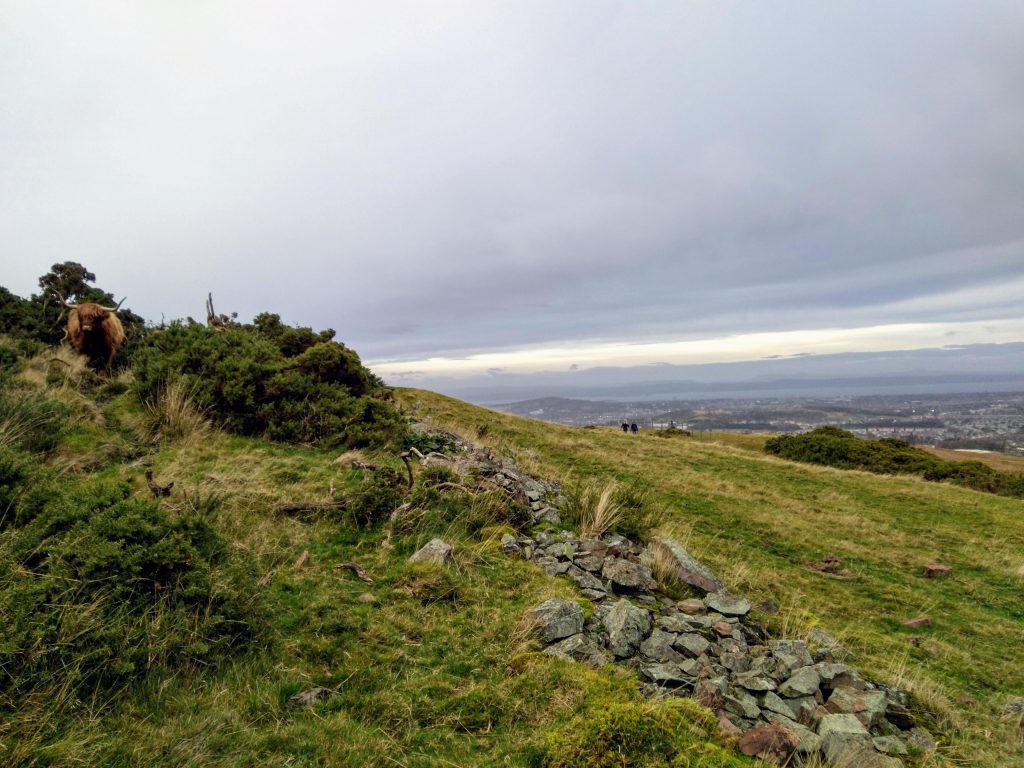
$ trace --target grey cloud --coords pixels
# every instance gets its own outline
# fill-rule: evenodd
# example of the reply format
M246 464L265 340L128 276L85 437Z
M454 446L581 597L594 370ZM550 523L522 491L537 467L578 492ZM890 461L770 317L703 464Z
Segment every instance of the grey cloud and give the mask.
M86 4L8 3L0 33L1 142L7 167L0 177L0 233L5 251L0 284L26 294L54 260L78 259L146 317L199 315L209 289L225 312L278 311L287 322L333 328L365 358L418 359L577 339L685 338L704 334L1019 315L1017 303L979 298L950 303L944 295L1024 280L1024 49L1019 44L1024 7L1013 2L809 4L788 11L728 2L635 7L583 1L558 4L397 3L373 8L313 2L274 13L241 1L167 6L118 3L101 16Z

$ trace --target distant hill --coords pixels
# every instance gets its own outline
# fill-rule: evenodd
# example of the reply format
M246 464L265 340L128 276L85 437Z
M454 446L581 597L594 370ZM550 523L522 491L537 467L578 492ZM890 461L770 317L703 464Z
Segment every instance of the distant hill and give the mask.
M934 393L1001 391L1024 391L1024 343L983 344L902 351L816 355L703 365L648 365L632 367L608 367L524 374L496 371L486 375L454 378L426 376L391 383L421 386L486 405L550 397L622 401L770 397L847 396L909 392Z

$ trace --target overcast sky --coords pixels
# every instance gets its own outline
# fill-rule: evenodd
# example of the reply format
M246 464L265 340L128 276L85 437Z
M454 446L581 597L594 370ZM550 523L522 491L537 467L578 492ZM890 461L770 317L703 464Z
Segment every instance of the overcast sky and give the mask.
M695 361L1024 339L1024 2L996 2L573 2L145 2L0 1L0 285L27 296L54 261L80 261L135 311L151 319L202 315L206 291L213 291L219 311L277 311L286 322L330 328L391 379L409 373Z

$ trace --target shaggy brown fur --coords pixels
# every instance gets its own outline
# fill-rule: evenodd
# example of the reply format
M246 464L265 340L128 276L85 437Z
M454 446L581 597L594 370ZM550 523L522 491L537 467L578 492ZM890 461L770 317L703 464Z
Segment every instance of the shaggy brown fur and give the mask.
M95 303L83 303L69 307L67 326L67 338L72 347L79 353L89 358L90 364L98 369L109 371L110 365L125 338L123 326L113 310Z

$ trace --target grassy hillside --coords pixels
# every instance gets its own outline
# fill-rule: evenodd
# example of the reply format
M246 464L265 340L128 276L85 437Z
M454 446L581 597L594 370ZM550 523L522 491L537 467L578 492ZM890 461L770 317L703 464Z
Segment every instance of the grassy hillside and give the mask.
M777 601L782 610L772 621L792 634L819 625L838 635L856 654L856 664L876 679L899 683L914 693L917 707L945 737L940 753L958 764L997 766L1024 765L1020 717L1002 715L1009 699L1024 696L1024 670L1020 648L1024 639L1024 502L906 477L888 477L796 464L757 453L757 439L750 436L723 436L721 441L686 437L662 438L647 432L631 438L614 429L567 428L499 414L427 392L406 389L399 400L428 420L528 458L558 479L592 475L648 485L665 510L665 527L686 539L689 547L721 575L730 588ZM954 567L952 577L942 580L924 579L921 567L934 559ZM813 568L829 555L841 558L845 579ZM910 630L901 621L923 615L931 617L932 626Z
M517 518L502 501L421 469L413 493L364 480L353 459L402 470L392 436L398 424L374 406L375 432L348 432L367 447L354 453L313 432L319 448L222 433L179 389L141 400L130 372L112 380L96 377L63 352L48 352L26 363L5 357L0 404L0 608L0 766L586 766L621 765L742 766L756 763L724 749L707 713L671 700L644 701L634 672L616 668L593 669L536 655L524 611L550 597L575 597L573 586L502 554L499 538ZM765 618L780 634L797 635L817 624L841 636L865 674L912 690L917 713L934 732L946 735L940 755L962 765L1024 766L1018 721L1000 714L1007 700L1024 692L1021 658L1024 550L1022 502L921 481L798 465L762 455L756 436L628 437L615 430L567 428L506 416L430 393L404 389L395 395L407 414L487 444L538 476L561 480L614 478L648 487L667 531L686 541L735 590L779 602L780 613ZM439 534L454 545L455 561L449 566L410 566L408 554ZM400 496L422 512L400 529L381 521ZM935 558L955 567L946 581L924 580L920 566ZM851 578L837 578L806 566L837 555ZM310 707L291 707L289 697L319 685L326 697ZM147 468L160 485L175 483L170 497L152 500L143 474ZM933 626L910 631L899 621L926 612ZM368 585L337 564L359 563L375 583Z
M721 748L710 713L669 701L644 702L634 673L619 669L594 670L535 654L523 611L551 597L573 597L572 585L548 577L535 566L503 556L498 538L509 529L500 504L486 494L428 488L424 473L416 486L420 505L433 511L398 531L364 522L379 489L351 465L354 458L401 469L393 446L359 452L291 445L222 433L187 404L188 397L143 403L134 395L130 373L112 381L93 377L73 358L49 352L11 373L0 388L0 459L13 458L0 482L5 513L0 518L0 595L9 606L43 588L58 601L32 603L36 612L0 626L0 766L594 766L573 756L595 744L631 745L638 765L743 766L755 763ZM175 583L146 571L126 573L119 560L130 540L148 557L166 551L184 530L212 536L225 547L211 551L209 578L190 592L194 597L229 587L244 598L234 619L246 627L245 638L223 653L211 653L202 607L179 602ZM410 566L407 556L437 534L454 544L454 563L446 566ZM40 549L32 537L39 525L64 520L60 551ZM329 689L325 698L307 709L289 706L290 696L317 686ZM169 497L153 501L143 476L147 467L159 485L175 484ZM374 582L370 586L336 564L359 563ZM111 603L107 584L121 588L125 603ZM148 515L173 533L165 535L138 515ZM43 479L55 498L36 499ZM91 676L67 674L90 669L104 674ZM20 471L34 473L18 489ZM47 444L28 441L38 432Z

